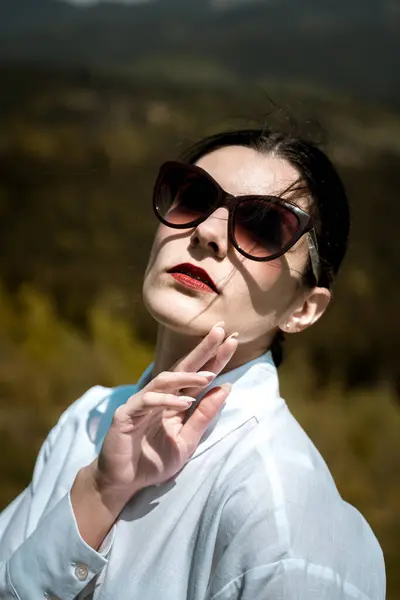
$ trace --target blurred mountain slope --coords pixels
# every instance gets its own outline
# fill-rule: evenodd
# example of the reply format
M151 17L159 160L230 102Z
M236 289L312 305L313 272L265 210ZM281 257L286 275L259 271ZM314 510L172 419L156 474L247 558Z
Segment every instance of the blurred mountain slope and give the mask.
M285 110L275 110L260 86L189 86L110 75L87 69L4 65L0 109L0 278L12 291L29 282L50 295L61 315L76 325L85 326L87 311L99 294L110 289L120 289L119 295L128 299L126 317L134 309L136 325L147 340L153 335L151 320L139 303L141 282L155 225L151 204L151 187L159 165L168 158L179 156L181 149L202 135L227 127L252 126L272 122L291 130L292 115L299 123L295 130L307 136L324 138L320 128L309 119L317 119L332 140L328 149L348 188L353 214L352 245L336 290L337 298L329 319L301 336L302 357L309 356L321 384L336 378L351 386L390 382L400 394L399 352L400 330L395 316L399 303L398 279L400 258L397 230L400 217L398 198L400 183L400 119L397 113L341 98L308 94L290 89L268 90Z
M78 17L80 13L79 9L66 2L51 0L1 0L0 5L0 34L6 34L17 35L22 32L60 24L66 18Z
M334 3L330 0L283 0L232 2L193 0L189 3L182 0L161 0L135 5L103 3L94 6L78 8L60 0L4 0L0 5L0 58L58 61L69 63L123 68L168 79L176 60L195 61L192 76L196 78L196 65L201 64L209 69L211 79L216 72L238 80L260 80L271 77L284 80L294 80L344 91L375 100L398 103L400 84L400 4L394 0L341 0Z

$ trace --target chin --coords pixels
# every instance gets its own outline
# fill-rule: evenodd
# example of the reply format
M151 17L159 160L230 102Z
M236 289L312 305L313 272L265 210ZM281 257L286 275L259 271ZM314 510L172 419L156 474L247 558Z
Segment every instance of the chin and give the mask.
M216 311L211 309L207 310L201 296L197 297L184 294L171 286L155 286L145 279L142 292L143 303L150 314L158 323L175 331L178 333L199 336L205 336L214 324L218 321L223 320L223 316L216 315Z

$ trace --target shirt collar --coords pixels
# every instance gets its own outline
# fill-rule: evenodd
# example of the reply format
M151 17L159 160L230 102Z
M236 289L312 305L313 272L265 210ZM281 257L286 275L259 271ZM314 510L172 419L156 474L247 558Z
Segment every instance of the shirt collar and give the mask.
M280 397L277 371L270 350L264 354L230 371L216 377L204 391L196 397L199 402L207 391L224 383L232 383L232 389L225 403L216 418L212 421L202 437L200 443L190 459L191 460L215 444L231 432L237 429L250 419L254 418L258 421L263 418L267 417L285 403ZM137 384L138 391L150 381L153 363L144 371Z

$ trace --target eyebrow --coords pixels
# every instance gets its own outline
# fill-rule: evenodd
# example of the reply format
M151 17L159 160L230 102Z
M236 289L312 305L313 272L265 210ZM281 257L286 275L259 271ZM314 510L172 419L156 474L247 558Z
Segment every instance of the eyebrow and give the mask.
M309 189L300 176L282 191L274 193L254 194L243 194L237 195L227 192L223 186L205 169L196 163L189 163L203 172L205 176L209 178L226 194L235 198L239 198L242 196L257 196L261 197L264 196L274 198L278 200L282 200L293 206L302 210L309 210L309 206L305 209L297 202L296 202L290 196L285 198L284 195L290 192L293 194L299 194L295 197L300 197L300 192L302 198L309 198Z
M284 194L290 193L296 198L303 198L311 201L310 192L306 183L302 179L300 175L297 180L291 183L285 190L281 191L278 197L283 199L290 204L294 206L303 210L309 210L310 206L309 205L305 208L299 205L299 203L294 201L294 198L290 196L286 198L283 197Z

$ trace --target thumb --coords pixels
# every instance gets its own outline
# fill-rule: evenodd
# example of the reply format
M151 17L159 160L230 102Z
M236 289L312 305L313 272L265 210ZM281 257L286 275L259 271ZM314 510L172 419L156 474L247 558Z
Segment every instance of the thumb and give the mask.
M211 422L217 415L220 411L225 401L231 390L232 385L228 383L212 389L203 397L196 408L193 413L183 426L180 432L180 437L185 444L190 455L197 448L202 436Z

